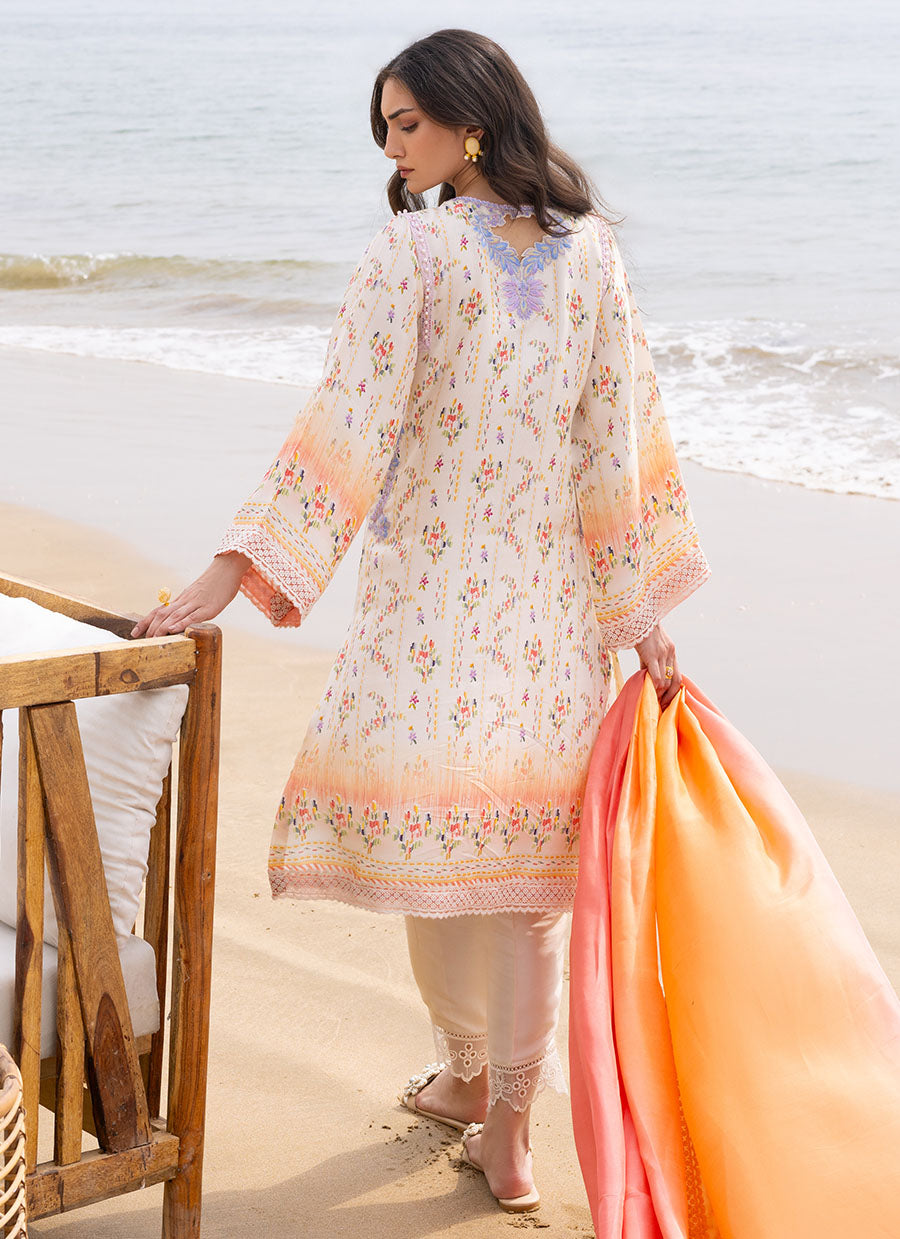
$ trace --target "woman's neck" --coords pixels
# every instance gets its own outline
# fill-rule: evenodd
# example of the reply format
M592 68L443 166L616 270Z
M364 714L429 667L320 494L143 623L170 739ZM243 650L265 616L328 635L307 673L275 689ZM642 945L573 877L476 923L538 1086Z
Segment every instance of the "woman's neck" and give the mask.
M467 175L470 170L466 169L456 180L453 184L457 196L471 197L493 202L505 204L505 199L501 198L492 188L485 177L478 173L474 175Z

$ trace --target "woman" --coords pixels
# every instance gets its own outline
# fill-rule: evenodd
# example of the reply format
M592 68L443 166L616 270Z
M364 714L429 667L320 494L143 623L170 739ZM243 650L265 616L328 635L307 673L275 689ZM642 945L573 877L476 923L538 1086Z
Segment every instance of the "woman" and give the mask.
M659 620L708 576L661 405L647 344L616 244L583 171L547 139L533 94L502 47L468 30L443 30L412 44L378 72L372 96L372 134L396 168L387 188L394 217L374 238L352 278L329 344L323 376L261 483L236 515L208 569L172 602L143 618L133 635L171 633L218 614L241 589L277 626L298 625L321 593L364 519L366 528L354 616L285 788L270 851L270 877L274 896L329 898L405 915L413 971L430 1014L444 1069L413 1078L403 1096L409 1108L467 1130L464 1151L506 1209L536 1207L528 1138L530 1106L542 1087L565 1088L555 1042L567 919L575 888L581 798L591 750L607 705L611 648L635 647L665 708L681 685L674 649ZM440 185L440 205L425 208L422 193Z

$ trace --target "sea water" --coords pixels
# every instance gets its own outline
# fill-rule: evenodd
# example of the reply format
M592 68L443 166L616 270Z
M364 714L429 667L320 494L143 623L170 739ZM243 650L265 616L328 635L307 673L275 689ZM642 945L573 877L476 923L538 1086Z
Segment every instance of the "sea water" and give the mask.
M660 387L680 455L706 465L826 489L900 498L900 259L896 213L900 190L900 7L882 0L756 0L732 4L682 0L572 0L556 9L535 0L367 5L259 0L82 0L0 0L0 345L122 359L310 387L320 376L329 332L347 280L372 234L390 217L383 187L394 166L373 143L367 117L372 80L379 66L412 39L449 25L476 29L498 40L518 63L537 95L552 138L580 162L622 221L619 236L659 373Z

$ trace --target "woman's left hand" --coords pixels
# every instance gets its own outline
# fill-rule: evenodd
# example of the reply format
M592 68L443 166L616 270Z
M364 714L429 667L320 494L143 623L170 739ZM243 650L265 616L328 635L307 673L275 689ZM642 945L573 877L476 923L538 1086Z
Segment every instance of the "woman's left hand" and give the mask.
M231 551L218 554L201 576L179 593L171 603L158 606L137 621L131 633L131 638L166 636L183 632L188 626L214 619L237 595L244 574L252 561L241 553Z
M644 640L635 645L641 666L646 669L657 692L660 707L663 711L677 694L681 686L681 677L678 667L674 643L658 624Z

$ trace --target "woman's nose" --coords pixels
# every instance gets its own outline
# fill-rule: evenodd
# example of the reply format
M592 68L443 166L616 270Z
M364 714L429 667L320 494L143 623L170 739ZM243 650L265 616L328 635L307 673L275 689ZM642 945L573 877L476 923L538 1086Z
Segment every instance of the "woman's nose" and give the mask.
M395 159L402 156L403 149L401 144L393 137L389 135L386 141L384 149L385 156L391 159Z

